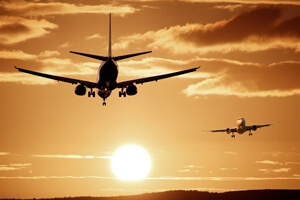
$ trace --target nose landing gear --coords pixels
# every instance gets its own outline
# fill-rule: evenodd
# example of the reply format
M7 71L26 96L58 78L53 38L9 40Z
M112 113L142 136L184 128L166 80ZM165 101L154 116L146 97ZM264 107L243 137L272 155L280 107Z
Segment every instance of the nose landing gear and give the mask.
M103 106L106 106L105 98L103 98Z

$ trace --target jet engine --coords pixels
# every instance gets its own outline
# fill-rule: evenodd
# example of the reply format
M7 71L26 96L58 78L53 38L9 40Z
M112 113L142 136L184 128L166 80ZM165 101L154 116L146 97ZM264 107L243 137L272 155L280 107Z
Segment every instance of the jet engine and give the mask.
M226 130L227 134L230 134L231 131L230 128L227 128Z
M137 94L137 87L134 85L133 84L129 85L126 89L126 94L130 96Z
M86 93L86 89L84 85L80 84L81 85L76 86L75 90L75 94L81 96L85 95Z
M252 128L253 131L256 131L257 130L257 126L255 125L253 125Z

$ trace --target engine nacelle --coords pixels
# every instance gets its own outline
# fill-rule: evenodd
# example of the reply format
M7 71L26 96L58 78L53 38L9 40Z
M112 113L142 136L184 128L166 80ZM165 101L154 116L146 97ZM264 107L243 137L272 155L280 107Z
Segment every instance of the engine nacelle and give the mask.
M86 89L84 85L80 84L81 85L76 86L75 90L75 94L81 96L85 95L86 93Z
M252 128L253 131L256 131L257 130L257 126L255 125L253 125Z
M231 131L230 128L227 128L226 130L227 134L230 134Z
M133 84L129 85L126 89L126 94L130 96L138 94L137 93L137 87L134 85Z

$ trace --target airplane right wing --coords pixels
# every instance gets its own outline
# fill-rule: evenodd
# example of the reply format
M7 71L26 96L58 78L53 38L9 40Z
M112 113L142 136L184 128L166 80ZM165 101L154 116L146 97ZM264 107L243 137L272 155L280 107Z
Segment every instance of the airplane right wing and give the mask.
M136 84L142 84L147 82L156 81L163 79L188 73L193 72L200 68L200 66L198 67L189 69L181 71L171 73L162 75L155 76L143 78L131 80L117 83L117 88L123 88L127 86L135 83Z
M225 128L227 129L223 129L209 130L202 130L205 132L225 132L229 133L233 132L237 132L237 129L235 128Z

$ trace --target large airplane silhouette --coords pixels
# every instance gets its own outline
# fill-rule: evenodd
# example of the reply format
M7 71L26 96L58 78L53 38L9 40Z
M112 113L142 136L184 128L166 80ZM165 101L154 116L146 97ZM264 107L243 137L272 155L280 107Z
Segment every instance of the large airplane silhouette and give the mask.
M107 105L105 101L110 95L113 90L120 87L119 97L129 95L133 95L137 94L137 88L135 84L142 84L148 82L154 81L184 74L196 71L200 66L198 67L166 74L155 76L137 79L121 82L117 82L118 72L118 66L117 61L128 58L149 53L153 51L149 51L131 54L113 57L111 49L111 14L109 14L109 37L108 56L102 56L83 53L70 51L70 53L78 54L79 55L89 57L94 59L101 60L102 62L98 69L97 78L96 82L93 82L70 78L46 74L25 69L19 68L15 66L18 71L55 80L69 83L74 84L78 84L75 89L75 94L81 96L86 95L86 88L89 88L88 97L95 96L94 88L96 89L98 94L103 100L103 105Z
M267 127L273 124L277 123L278 122L266 124L260 125L254 125L246 126L246 123L244 118L240 117L236 120L236 127L223 129L209 130L204 130L202 131L211 132L226 132L228 134L232 133L231 137L234 138L236 138L235 137L234 133L237 132L237 133L242 134L246 132L247 131L249 131L249 136L252 136L252 132L250 131L256 131L258 127L259 128Z

